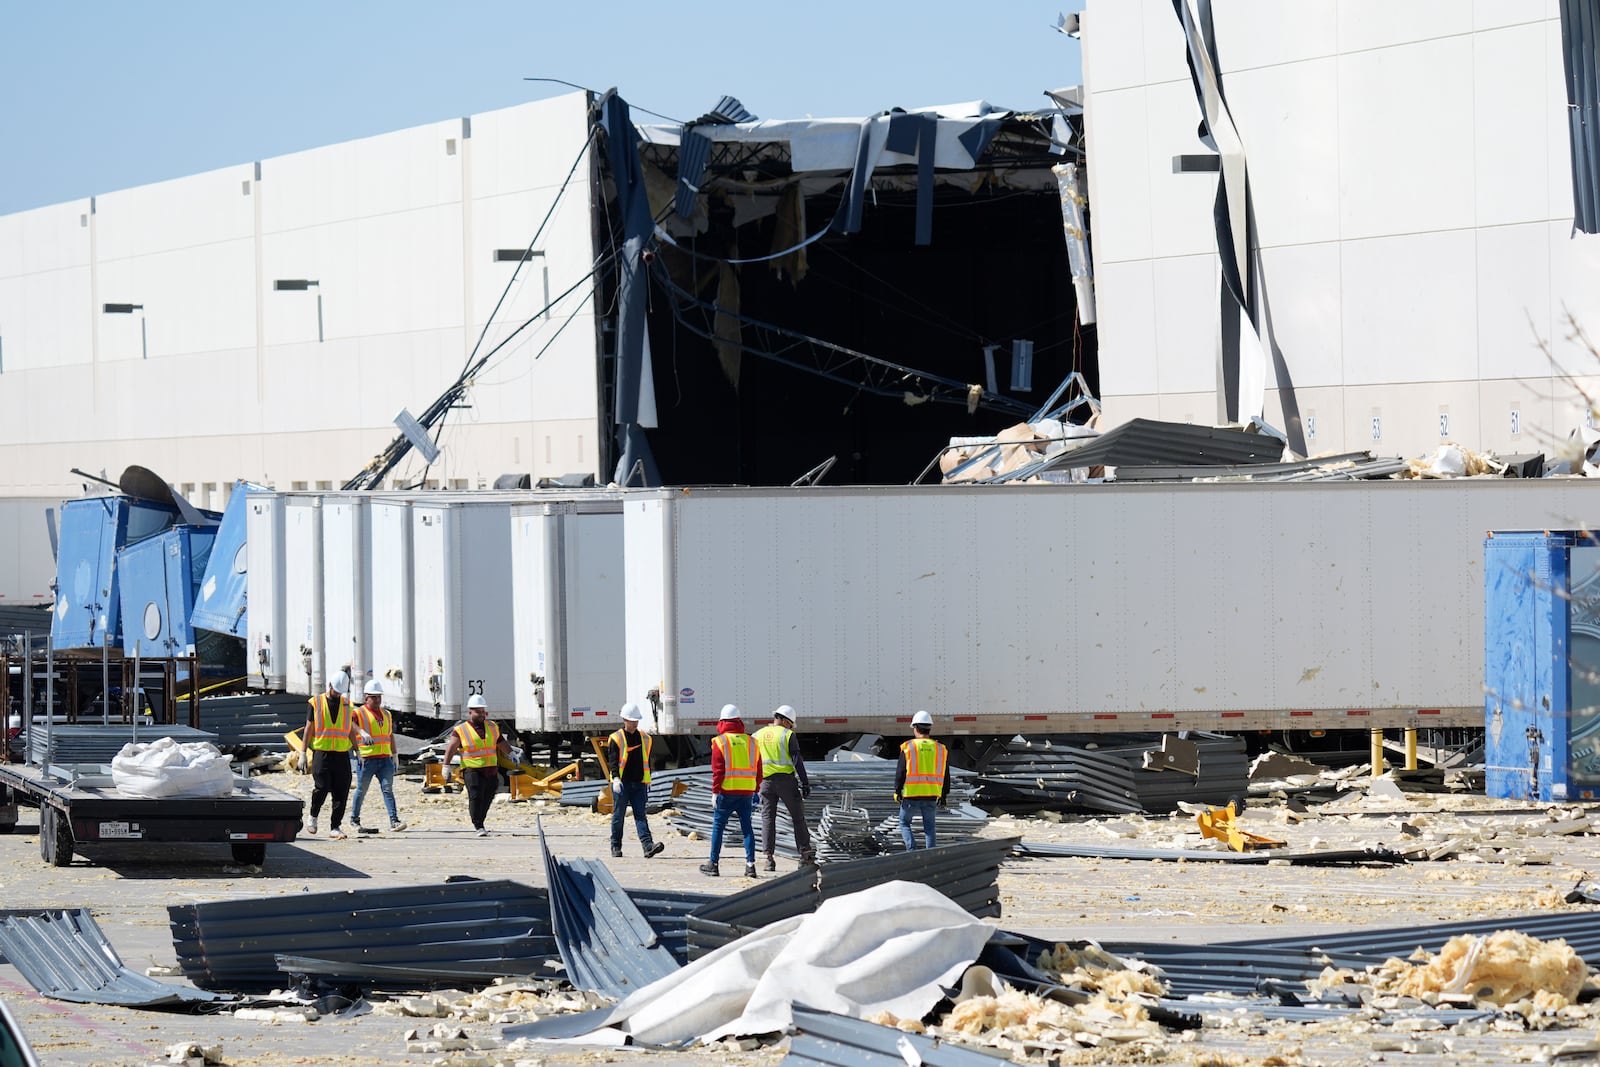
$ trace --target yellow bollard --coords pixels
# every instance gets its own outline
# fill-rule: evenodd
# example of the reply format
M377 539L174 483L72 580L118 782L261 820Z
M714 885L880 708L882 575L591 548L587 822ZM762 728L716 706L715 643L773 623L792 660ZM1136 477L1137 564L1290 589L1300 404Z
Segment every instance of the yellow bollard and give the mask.
M1417 731L1415 727L1407 727L1405 731L1405 770L1418 770L1417 755Z
M1371 777L1377 778L1382 776L1384 767L1383 731L1379 729L1371 729Z

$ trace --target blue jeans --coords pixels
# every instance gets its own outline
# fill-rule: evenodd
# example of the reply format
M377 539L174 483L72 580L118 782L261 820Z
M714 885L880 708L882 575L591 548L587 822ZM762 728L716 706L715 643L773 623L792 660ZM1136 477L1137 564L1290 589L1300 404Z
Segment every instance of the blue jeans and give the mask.
M623 782L621 795L613 793L613 808L611 830L611 848L621 849L626 811L630 806L633 810L635 827L642 846L647 851L653 846L653 840L647 819L647 806L649 794L649 785L642 782Z
M925 843L923 847L930 849L936 847L936 799L911 798L902 800L899 817L899 828L905 846L908 851L917 849L912 828L912 818L919 814Z
M359 778L351 804L351 823L359 825L363 797L370 781L376 777L391 824L399 821L393 786L393 782L396 772L396 762L393 756L385 757L368 757L361 760Z
M755 863L755 841L752 818L753 794L718 794L715 801L713 817L710 861L716 864L719 860L724 830L731 814L738 816L743 836L746 863L748 867Z

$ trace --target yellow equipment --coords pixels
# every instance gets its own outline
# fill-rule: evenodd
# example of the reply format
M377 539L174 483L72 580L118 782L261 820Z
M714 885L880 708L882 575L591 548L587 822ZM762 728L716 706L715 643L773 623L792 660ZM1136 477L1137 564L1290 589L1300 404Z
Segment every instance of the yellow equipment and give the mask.
M432 762L424 764L423 793L452 792L464 789L464 778L459 764L453 765L450 778L446 780L442 763Z
M510 793L510 800L519 801L541 796L560 796L562 789L562 782L568 778L577 778L579 773L579 763L573 762L543 777L535 777L531 769L525 764L518 766L509 771Z
M292 754L291 767L298 773L308 773L310 769L300 770L305 751L305 744L302 738L303 727L284 734L286 742L289 746Z
M1235 804L1231 802L1224 808L1215 808L1196 816L1202 837L1225 841L1233 850L1241 852L1259 848L1276 848L1285 846L1286 842L1245 831L1238 826Z
M594 810L600 814L609 815L613 810L613 797L609 784L612 777L606 752L605 739L592 735L589 739L599 761L602 773L602 781L606 784L601 790L596 800Z

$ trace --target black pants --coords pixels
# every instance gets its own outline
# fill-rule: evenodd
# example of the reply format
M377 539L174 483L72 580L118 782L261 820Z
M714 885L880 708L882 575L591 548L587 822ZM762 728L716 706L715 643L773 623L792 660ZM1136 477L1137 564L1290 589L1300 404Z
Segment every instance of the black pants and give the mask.
M469 814L474 829L483 829L486 817L499 786L499 770L497 766L462 768L468 796Z
M781 773L765 778L758 789L762 822L762 851L770 857L775 850L778 803L783 803L789 813L798 850L803 854L811 852L810 833L804 817L804 805L799 785L793 773Z
M324 800L331 797L332 802L329 825L333 830L341 827L352 782L352 771L349 751L314 750L312 769L314 787L311 799L311 816L314 820L321 810Z

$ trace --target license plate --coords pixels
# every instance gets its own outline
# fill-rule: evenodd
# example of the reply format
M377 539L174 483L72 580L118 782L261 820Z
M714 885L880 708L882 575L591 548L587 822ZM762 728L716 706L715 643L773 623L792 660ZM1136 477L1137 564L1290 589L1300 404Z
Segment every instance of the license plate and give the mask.
M143 837L143 831L137 828L137 824L131 824L127 822L100 822L99 827L99 838L104 839L137 839Z
M227 837L229 841L253 841L257 840L266 841L274 840L274 836L271 832L263 833L252 833L228 832Z

